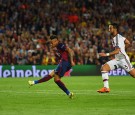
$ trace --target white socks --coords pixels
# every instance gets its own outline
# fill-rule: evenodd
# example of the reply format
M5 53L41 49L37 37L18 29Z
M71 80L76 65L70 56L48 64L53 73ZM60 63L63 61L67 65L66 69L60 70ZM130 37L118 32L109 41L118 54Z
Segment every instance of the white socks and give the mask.
M108 79L109 81L108 72L106 71L101 71L102 73L102 77L104 85L104 87L109 88L109 83Z

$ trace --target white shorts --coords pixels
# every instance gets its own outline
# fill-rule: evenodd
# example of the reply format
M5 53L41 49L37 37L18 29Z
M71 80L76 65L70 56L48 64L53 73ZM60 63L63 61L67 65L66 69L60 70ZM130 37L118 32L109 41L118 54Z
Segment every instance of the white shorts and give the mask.
M133 68L133 67L129 60L128 59L124 59L118 60L114 59L107 62L107 63L110 67L111 71L112 70L119 68L122 68L128 72L132 70Z

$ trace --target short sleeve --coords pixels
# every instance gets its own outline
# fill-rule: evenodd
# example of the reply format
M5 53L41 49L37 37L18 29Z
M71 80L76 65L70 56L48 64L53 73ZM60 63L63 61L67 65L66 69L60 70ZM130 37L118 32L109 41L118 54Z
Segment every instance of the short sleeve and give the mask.
M65 44L61 43L58 45L58 49L62 50L60 51L65 51L66 49L66 48Z
M126 39L124 36L123 38L124 42Z

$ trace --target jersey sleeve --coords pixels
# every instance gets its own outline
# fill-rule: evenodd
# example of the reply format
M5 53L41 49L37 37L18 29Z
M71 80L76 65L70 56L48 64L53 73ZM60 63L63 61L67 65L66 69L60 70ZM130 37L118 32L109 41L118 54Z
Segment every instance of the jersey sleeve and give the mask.
M115 49L123 47L123 44L126 38L122 36L118 35L117 34L115 41L116 45L115 43Z
M120 44L119 43L119 39L117 34L115 41L115 49L120 48L119 46Z
M66 49L66 48L65 44L61 43L60 45L59 43L58 49L62 50L60 51L65 51Z
M124 42L126 39L124 36L123 38Z

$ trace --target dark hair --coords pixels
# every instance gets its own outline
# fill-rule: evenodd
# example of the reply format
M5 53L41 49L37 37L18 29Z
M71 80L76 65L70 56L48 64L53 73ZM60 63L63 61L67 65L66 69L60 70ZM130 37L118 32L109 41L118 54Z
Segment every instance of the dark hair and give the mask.
M118 30L119 29L119 25L116 23L112 23L108 25L111 25Z
M56 39L57 39L59 38L55 35L51 35L50 38L51 40Z

